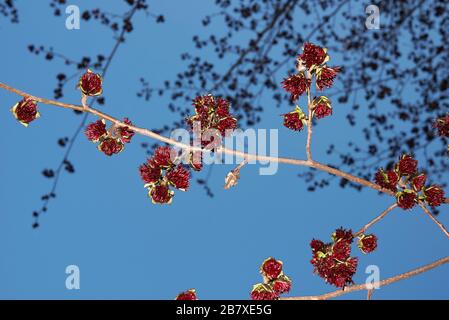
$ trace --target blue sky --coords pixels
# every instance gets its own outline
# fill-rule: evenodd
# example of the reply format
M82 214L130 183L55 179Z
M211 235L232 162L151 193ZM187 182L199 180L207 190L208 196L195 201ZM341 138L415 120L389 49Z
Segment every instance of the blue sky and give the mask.
M276 175L260 176L256 165L244 167L238 187L223 191L223 179L232 166L215 165L210 183L216 196L210 199L195 182L187 193L177 192L171 206L154 206L148 198L136 169L146 158L140 144L149 139L137 136L122 154L107 159L82 135L74 148L71 158L77 174L62 176L56 200L52 201L37 230L31 228L31 212L40 207L40 196L49 190L52 181L43 178L40 172L46 167L57 166L64 152L55 142L62 136L70 136L77 127L81 118L68 111L44 105L40 106L42 117L26 129L16 122L8 110L19 98L3 89L0 93L0 121L4 134L0 135L0 178L0 298L115 299L172 299L181 291L194 287L201 299L247 299L252 285L260 281L258 267L266 257L273 256L283 261L285 273L293 279L292 295L308 295L335 290L311 273L309 241L313 238L327 240L336 227L358 229L393 203L394 199L370 190L358 192L333 186L314 193L307 192L305 183L296 175L308 169L281 164ZM157 98L148 103L136 97L140 77L144 76L153 86L160 86L165 79L172 79L183 66L179 56L182 52L194 50L191 39L194 34L205 34L200 20L205 14L217 11L210 1L160 1L150 1L151 11L166 15L166 24L158 24L141 14L136 17L135 30L120 49L111 66L104 84L106 103L102 110L119 118L127 116L140 126L151 128L171 123L173 115L166 108L167 100ZM83 56L109 52L114 44L110 31L98 24L81 22L81 29L70 31L65 28L65 17L54 17L46 1L18 1L21 24L12 25L5 20L0 20L0 34L3 45L0 54L0 81L42 97L52 97L57 73L65 69L61 61L50 63L29 53L26 47L30 44L52 46L56 51L78 60ZM396 210L371 230L379 236L379 249L365 257L354 248L354 253L361 258L355 282L364 282L366 266L376 264L380 269L382 279L431 262L446 255L447 239L423 213L416 209L410 212ZM374 299L448 299L448 265L375 291ZM349 106L335 103L333 117L321 121L314 129L313 152L315 159L326 163L326 148L330 141L341 145L351 136L359 136L360 130L348 126L344 118ZM282 127L279 114L289 111L289 106L270 108L271 100L266 98L265 114L259 128L279 128L279 155L304 159L305 133L294 133ZM65 267L73 264L79 266L81 273L81 290L65 289ZM79 94L74 81L67 86L64 101L79 103ZM94 1L91 6L107 5L110 12L123 12L122 1ZM366 297L363 291L344 296L357 299ZM438 218L449 226L445 207ZM224 68L228 62L212 60ZM82 1L71 1L76 4L84 9ZM336 55L334 62L343 64ZM200 179L205 173L194 176Z

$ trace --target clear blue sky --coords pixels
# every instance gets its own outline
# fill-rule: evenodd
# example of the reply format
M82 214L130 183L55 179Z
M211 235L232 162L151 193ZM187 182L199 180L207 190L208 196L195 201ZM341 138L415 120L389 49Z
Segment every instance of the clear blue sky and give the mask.
M334 229L341 226L358 229L394 202L392 198L381 196L371 190L358 192L333 186L315 193L307 192L304 182L296 176L307 169L283 165L275 176L259 176L257 166L247 166L237 187L223 191L223 178L233 166L217 165L210 181L215 194L213 199L206 197L204 192L196 183L187 193L177 192L172 206L154 206L147 197L136 168L146 157L139 144L147 138L137 137L120 156L105 158L83 135L76 145L71 159L75 166L76 175L63 174L56 198L41 220L42 226L36 230L31 229L31 212L40 206L40 196L49 190L52 181L42 178L42 168L57 166L64 152L55 144L58 137L72 135L81 118L68 111L44 105L40 106L42 117L26 129L15 121L8 110L19 97L0 90L0 124L3 132L0 136L0 298L84 298L173 299L180 291L195 287L201 299L246 299L253 284L260 281L258 267L266 257L273 256L284 261L285 271L293 280L292 296L323 293L335 289L311 273L309 241L313 238L327 240ZM167 100L157 98L148 103L136 97L140 77L144 76L153 86L160 86L163 80L172 78L184 67L178 56L183 52L193 50L192 34L205 34L200 20L205 14L217 11L211 1L160 1L150 1L151 11L166 15L166 24L159 24L139 13L135 21L135 29L113 61L105 82L106 112L118 117L128 116L140 126L155 127L171 122L173 116L166 108ZM77 59L85 55L110 52L114 42L108 29L98 24L82 22L80 31L70 31L65 28L65 17L54 17L47 1L18 1L21 22L18 26L1 19L0 81L42 97L52 97L57 72L66 70L61 61L50 63L27 52L28 44L52 46L56 51ZM355 282L364 282L366 265L377 264L384 279L447 255L447 240L419 209L408 212L396 210L372 230L379 236L379 249L366 257L353 248L361 260ZM449 266L444 266L427 273L376 291L373 298L381 299L404 298L449 298ZM333 118L323 120L315 127L313 152L317 160L326 161L326 147L330 141L342 145L349 137L361 134L357 128L349 128L344 118L349 107L335 102ZM304 158L305 133L294 133L282 127L279 114L289 111L288 104L281 109L270 107L271 101L266 99L264 118L258 128L279 128L279 153L284 156ZM65 287L65 267L72 264L79 265L81 272L81 289L69 291ZM74 81L67 86L65 101L79 103L79 94ZM123 12L122 1L103 1L88 6L107 5L110 12ZM448 210L444 207L439 218L449 226ZM353 293L346 298L364 298L365 293ZM227 66L211 56L212 61ZM343 63L337 56L334 63Z

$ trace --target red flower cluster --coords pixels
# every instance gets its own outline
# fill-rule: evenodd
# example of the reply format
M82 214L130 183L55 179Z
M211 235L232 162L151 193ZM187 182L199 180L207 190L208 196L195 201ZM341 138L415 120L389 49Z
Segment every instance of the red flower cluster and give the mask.
M425 187L426 179L427 179L426 174L418 172L418 161L409 155L402 155L393 170L387 170L379 169L375 175L375 182L382 187L395 192L398 206L406 210L412 208L420 201L424 201L429 205L433 207L440 206L445 200L445 195L444 191L440 186L434 185Z
M79 87L83 94L87 96L96 96L101 94L103 90L102 87L102 77L98 74L94 73L90 70L88 68L87 72L82 75L79 81Z
M353 282L352 278L357 269L358 261L358 257L351 257L351 246L354 237L351 230L347 230L340 228L333 233L331 243L324 243L323 241L313 239L310 244L312 249L313 257L311 263L314 267L314 272L321 277L328 283L341 288ZM377 238L373 235L361 235L359 239L359 248L365 253L373 252L377 246Z
M385 171L385 170L381 168L376 172L375 176L375 180L378 185L386 189L388 189L394 192L398 191L397 190L397 184L400 178L398 174L393 170L389 170Z
M120 153L124 148L124 144L131 142L131 139L135 133L127 126L113 125L107 130L106 127L106 123L103 119L89 124L88 125L85 130L85 135L91 142L95 143L99 142L98 149L106 155L109 156ZM123 122L128 125L132 125L132 122L126 117Z
M263 283L259 283L253 286L251 293L251 300L274 300L278 299L281 294L290 292L291 286L291 280L284 274L282 269L283 265L282 262L271 257L263 262L260 268L260 271L263 277Z
M284 117L284 126L288 128L289 129L296 131L301 131L306 124L307 122L306 117L303 112L300 108L299 106L296 106L295 110L289 113L283 115Z
M325 88L330 88L333 86L333 82L337 75L341 70L340 67L334 67L334 68L326 66L322 68L318 68L316 72L316 86L319 90L323 90Z
M303 53L298 56L298 60L309 69L313 66L319 66L327 61L329 58L327 55L327 49L321 47L313 44L311 43L305 43L303 47Z
M315 98L312 103L313 113L317 119L319 119L332 115L332 109L331 102L328 98L324 96L322 96Z
M163 147L158 147L155 151L152 157L148 159L146 163L142 164L139 169L142 180L145 182L145 186L148 190L153 203L166 204L170 204L174 195L174 191L170 190L170 186L171 186L179 190L185 191L189 189L190 172L181 164L175 164L179 161L172 159L172 149L167 146Z
M292 101L296 101L306 90L310 89L311 80L307 78L306 77L304 73L305 72L299 72L298 74L292 75L289 77L283 80L282 84L285 91L290 93L290 98Z
M198 300L195 289L188 289L190 290L181 293L176 296L175 300Z
M24 98L24 99L14 105L10 110L13 114L14 116L20 123L26 127L30 124L29 123L40 117L40 115L38 111L37 110L37 102L34 100L30 98Z
M439 118L435 121L434 126L437 130L439 135L443 137L449 137L449 112L446 116Z
M282 85L285 91L290 94L291 101L297 101L300 96L306 92L310 95L310 87L314 78L318 90L332 87L334 81L337 75L340 71L340 67L328 67L326 64L329 59L327 53L327 49L321 47L310 43L305 43L303 49L303 53L298 55L297 64L297 73L289 76L282 81ZM332 108L330 100L326 96L321 96L314 99L309 107L313 109L314 116L319 119L332 115ZM301 131L308 119L301 113L296 110L284 115L284 126L295 131Z
M197 96L193 101L193 105L195 108L195 115L186 119L187 124L197 136L201 138L201 146L210 150L212 150L220 145L222 138L228 135L237 128L237 119L232 116L229 109L230 105L228 101L219 97L214 97L213 95ZM202 164L194 163L195 168L201 167Z
M373 234L366 235L362 234L363 235L359 236L358 242L358 246L361 251L366 254L369 253L373 252L377 247L377 237Z

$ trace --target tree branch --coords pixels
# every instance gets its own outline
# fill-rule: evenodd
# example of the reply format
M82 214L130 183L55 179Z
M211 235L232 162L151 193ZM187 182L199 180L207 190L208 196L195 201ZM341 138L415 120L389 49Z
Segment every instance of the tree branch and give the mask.
M325 300L337 297L352 292L372 289L374 287L379 287L386 286L392 283L412 277L430 270L449 262L449 256L447 256L434 262L410 271L405 273L400 274L386 279L381 281L365 284L354 285L346 287L342 290L338 290L324 294L320 295L310 296L305 296L289 297L281 298L281 300Z
M419 206L421 207L425 214L429 216L432 221L439 227L446 236L447 237L449 238L449 233L448 231L441 222L438 221L428 209L422 202L418 202Z
M70 104L34 96L0 82L0 87L23 97L29 97L39 102L46 104L68 109L71 109L93 114L101 118L109 121L118 126L128 127L137 133L174 146L190 151L209 152L209 150L202 149L201 147L194 147L166 137L147 129L124 123L117 119L96 109L89 107L87 109L79 105ZM235 150L228 149L221 146L216 149L216 153L223 153L241 157L250 160L271 162L275 162L299 166L303 166L317 169L353 182L373 189L391 196L395 196L393 192L378 185L372 182L318 162L311 160L306 160L278 157L265 156L247 153ZM445 203L449 203L449 198L445 198Z
M399 205L395 203L392 205L383 212L378 216L367 224L357 232L354 235L354 237L356 237L366 232L366 230L379 221L383 218L390 212Z

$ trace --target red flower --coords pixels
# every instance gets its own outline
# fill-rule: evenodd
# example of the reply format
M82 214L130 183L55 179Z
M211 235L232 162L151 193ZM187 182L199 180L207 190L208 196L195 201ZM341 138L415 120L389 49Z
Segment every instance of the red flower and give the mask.
M220 98L217 98L216 101L216 114L220 117L226 117L230 116L229 109L230 109L230 105L228 101L224 99Z
M85 130L85 134L89 141L96 142L100 140L100 138L107 135L106 126L105 122L101 120L97 120L96 122L91 123L87 126Z
M449 112L446 116L439 118L438 118L434 124L434 127L438 130L438 134L443 137L449 137Z
M289 113L283 115L284 117L284 126L289 129L296 131L301 131L303 128L305 120L303 115L302 112L299 112L296 110Z
M319 103L321 104L315 105L314 112L316 118L319 119L332 115L332 108L328 105L324 103Z
M278 294L268 285L259 283L259 284L254 285L252 290L251 293L251 299L254 300L275 300L278 298Z
M399 192L396 196L398 206L406 210L410 209L414 207L416 203L416 196L417 196L415 192L411 190L404 190L403 192Z
M324 88L328 88L332 87L334 79L340 71L340 67L329 68L331 67L323 67L316 72L316 85L319 90L323 90Z
M426 180L427 177L426 176L424 173L421 173L413 178L411 183L413 188L415 191L419 191L424 187Z
M147 184L153 184L157 182L161 177L161 169L159 166L155 165L151 159L148 159L148 163L142 164L139 168L140 174L143 181Z
M299 58L308 69L313 65L319 66L320 65L325 62L326 58L326 52L322 47L309 43L305 43L303 49L303 53L299 55Z
M167 172L166 176L170 184L174 186L176 188L184 191L188 190L189 186L190 173L184 166L180 164L175 168Z
M323 242L320 240L313 239L310 244L311 249L312 247L312 252L315 253L319 251L324 252L325 246L324 242Z
M25 98L12 107L10 111L12 112L14 116L20 123L26 127L27 127L29 123L41 116L37 110L37 102L34 100L30 98Z
M333 243L324 244L321 240L312 240L311 245L313 256L311 263L314 267L314 273L320 276L328 283L342 288L347 284L353 283L352 278L356 271L358 262L358 259L350 256L351 252L351 244L353 240L353 236L352 231L339 228L332 235Z
M343 239L341 239L335 243L334 244L332 248L332 256L333 258L341 261L345 260L349 258L351 253L351 244L352 240L351 238L351 242L347 240Z
M230 105L228 101L224 99L210 95L203 96L199 96L194 99L193 104L195 108L195 115L186 119L187 124L191 130L194 130L194 123L199 123L201 130L198 134L204 135L207 132L211 133L211 129L215 129L224 137L227 132L235 130L237 126L237 119L230 114L229 111ZM204 147L214 140L216 142L211 149L217 146L221 143L221 139L211 137L210 141L202 141L202 146Z
M171 157L171 148L168 146L162 146L164 147L159 147L155 149L154 153L153 158L155 165L165 167L167 167L173 164Z
M120 153L124 148L123 144L120 140L108 137L109 138L105 138L98 146L98 149L104 153L105 155L109 156Z
M434 207L440 206L445 200L445 195L444 191L441 187L434 185L424 189L424 193L426 202L431 206Z
M156 203L161 204L167 204L171 203L174 193L165 185L157 185L150 189L150 190L149 194L152 199L152 202L156 204Z
M183 292L177 295L178 296L174 299L177 300L198 300L197 298L195 289L190 289L190 290Z
M378 185L382 187L390 190L394 192L398 191L397 190L397 184L399 180L399 176L396 172L392 170L384 171L383 169L379 169L375 175L375 181Z
M297 100L306 90L310 88L311 81L305 77L304 73L301 73L290 76L290 77L283 80L282 84L285 91L291 94L290 98L293 101Z
M332 235L332 238L334 242L336 242L340 240L348 241L348 242L352 243L353 237L352 231L351 229L347 230L342 228L338 228Z
M123 143L129 143L134 135L136 133L132 130L128 128L130 127L124 126L119 126L116 131L120 139ZM132 125L132 123L128 118L124 118L124 120L123 122L129 125Z
M371 234L367 235L363 235L359 237L358 244L359 249L365 254L373 252L377 247L377 238L374 234Z
M282 275L279 276L279 278L273 281L272 286L273 289L277 295L283 294L289 292L291 288L291 280L286 276L282 274Z
M314 272L321 277L328 283L333 285L337 287L343 288L347 284L353 283L352 278L355 273L357 269L358 259L355 257L349 257L348 259L341 261L334 259L331 255L326 255L318 259L314 259L311 261L314 266Z
M271 257L267 259L262 263L260 271L262 274L264 276L271 280L274 279L278 278L282 271L282 262Z
M90 70L86 70L88 71L84 74L83 74L79 81L79 86L83 94L87 95L88 96L96 96L101 94L102 92L102 77L98 74L94 73Z
M414 174L417 170L418 161L413 158L412 156L408 155L403 155L400 159L398 164L398 168L399 172L403 175L410 175Z
M231 117L227 117L219 121L218 126L217 124L217 129L221 132L222 136L226 136L228 132L235 130L237 126L237 121L236 119Z

